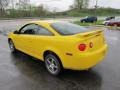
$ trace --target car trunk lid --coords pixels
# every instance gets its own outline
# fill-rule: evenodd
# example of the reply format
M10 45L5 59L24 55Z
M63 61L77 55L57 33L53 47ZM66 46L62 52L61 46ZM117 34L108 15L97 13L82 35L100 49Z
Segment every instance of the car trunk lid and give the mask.
M76 34L75 36L81 39L82 40L78 43L82 43L86 44L86 51L94 51L101 48L103 45L104 47L104 41L105 43L103 32L102 30L95 30L93 31L92 31L84 33Z

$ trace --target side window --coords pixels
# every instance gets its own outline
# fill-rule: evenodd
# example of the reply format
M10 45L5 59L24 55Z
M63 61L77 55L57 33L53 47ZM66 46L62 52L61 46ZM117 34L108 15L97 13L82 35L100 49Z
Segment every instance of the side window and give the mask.
M53 33L42 27L38 26L38 30L37 35L43 35L52 36L53 34Z
M34 24L30 24L25 26L20 30L21 35L22 34L36 34L37 30L38 30L38 26Z

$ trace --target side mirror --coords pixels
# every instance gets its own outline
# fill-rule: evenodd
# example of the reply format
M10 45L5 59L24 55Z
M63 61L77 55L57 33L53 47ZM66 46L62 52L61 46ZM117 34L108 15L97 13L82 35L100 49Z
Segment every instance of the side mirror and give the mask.
M17 31L14 31L14 34L20 34L19 31L15 30Z

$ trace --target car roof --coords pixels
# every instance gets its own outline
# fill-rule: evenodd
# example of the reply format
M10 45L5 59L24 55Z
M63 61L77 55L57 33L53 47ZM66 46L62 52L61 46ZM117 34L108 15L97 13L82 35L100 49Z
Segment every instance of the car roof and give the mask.
M38 20L36 21L30 21L29 23L42 24L51 24L57 22L62 22L64 21L56 20Z

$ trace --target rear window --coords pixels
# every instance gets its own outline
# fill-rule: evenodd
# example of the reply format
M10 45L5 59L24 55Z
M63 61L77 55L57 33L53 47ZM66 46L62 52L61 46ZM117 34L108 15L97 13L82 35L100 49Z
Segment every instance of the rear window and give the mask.
M56 22L51 24L52 28L54 28L56 31L57 32L62 35L72 35L80 33L84 33L85 32L90 31L90 30L86 28L75 24L64 22Z

